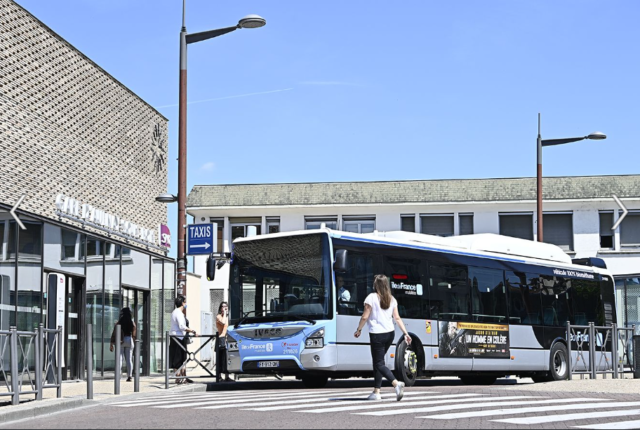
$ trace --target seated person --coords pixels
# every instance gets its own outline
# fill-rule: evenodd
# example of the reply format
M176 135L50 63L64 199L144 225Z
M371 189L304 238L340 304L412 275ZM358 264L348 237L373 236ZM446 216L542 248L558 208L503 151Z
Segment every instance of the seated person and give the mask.
M344 285L344 280L342 276L338 276L336 279L338 289L338 310L339 314L351 314L353 309L355 309L355 305L351 301L351 294L347 286Z

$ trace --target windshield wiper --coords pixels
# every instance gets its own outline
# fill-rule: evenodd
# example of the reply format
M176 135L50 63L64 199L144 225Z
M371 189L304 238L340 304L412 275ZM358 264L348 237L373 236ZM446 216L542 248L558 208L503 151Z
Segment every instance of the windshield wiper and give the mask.
M236 329L243 323L247 320L249 319L249 315L255 313L257 318L257 312L260 312L261 315L264 311L262 310L256 310L252 311L244 313L244 315L234 326L235 330Z
M310 323L314 325L316 324L316 321L310 318L303 315L293 314L283 314L283 318L286 320L288 318L295 320L302 320Z

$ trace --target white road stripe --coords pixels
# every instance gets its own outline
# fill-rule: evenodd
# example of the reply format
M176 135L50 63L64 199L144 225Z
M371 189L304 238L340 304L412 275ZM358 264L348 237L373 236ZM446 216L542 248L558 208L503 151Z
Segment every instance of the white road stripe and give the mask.
M354 400L346 400L352 397L341 397L339 398L327 399L328 401L324 403L318 403L312 406L317 407L327 406L329 407L334 406L337 404L343 405L356 404L362 405L369 402L365 398ZM242 410L261 411L273 411L293 409L307 407L307 405L299 405L301 404L292 405L289 403L284 406L265 407L269 404L262 404L261 407L255 408L246 408ZM429 396L418 397L418 399L431 397L439 392L426 392L421 392L404 393L406 395L411 396L413 395L418 396L426 394L429 394ZM395 399L395 394L383 394L382 397ZM370 390L366 392L358 393L348 393L344 395L370 394ZM275 402L272 404L285 403L283 402ZM470 394L466 394L466 396L471 396Z
M632 410L604 411L585 413L586 412L579 413L556 415L538 416L522 418L515 418L492 420L492 421L497 422L513 424L525 425L540 424L563 421L579 420L604 418L626 416L640 415L640 409L634 409Z
M297 396L293 399L288 399L269 402L260 402L260 406L279 405L288 405L286 406L263 407L255 409L243 409L246 410L275 410L282 408L290 409L307 407L306 403L311 403L326 400L321 398L301 399L300 401L300 396ZM254 401L246 401L247 405L229 404L225 404L210 406L195 408L198 409L220 409L232 407L236 407L247 408L253 405ZM370 390L365 392L353 392L352 395L362 395L370 393Z
M151 406L157 408L168 409L177 407L184 408L199 406L212 405L207 409L218 409L237 406L239 404L251 404L263 401L269 401L272 399L278 399L290 402L296 399L307 398L319 398L338 393L334 392L326 392L322 394L304 395L300 395L296 393L290 393L286 395L278 395L250 397L238 397L231 399L218 398L207 401L202 401L191 403L181 403L178 405L173 405Z
M517 399L528 399L535 398L535 396L508 396L504 397L493 397L490 401L478 403L467 403L463 405L449 405L434 407L420 408L400 409L393 411L382 411L362 413L356 415L384 416L401 414L405 414L429 412L435 412L451 410L477 408L484 407L507 406L514 406L529 405L533 403L530 401L510 401ZM551 400L539 401L534 403L562 403L562 399L553 399Z
M120 407L129 407L149 405L158 405L162 404L188 402L195 400L202 400L206 399L211 402L222 399L226 400L241 399L264 399L284 397L290 396L290 393L283 393L283 391L271 392L273 393L263 392L257 393L247 396L247 394L243 392L229 393L218 393L214 394L210 393L201 393L197 395L187 397L171 396L171 398L151 400L142 399L137 401L122 402L111 404ZM326 395L331 395L337 391L325 391ZM317 395L319 391L314 391L315 395Z
M398 408L399 404L394 397L391 399L383 402L375 401L358 401L340 402L332 401L329 405L335 405L336 403L342 405L357 405L355 406L342 406L319 409L314 409L306 411L296 411L307 413L319 413L336 412L371 409L389 408L392 407ZM427 405L451 403L466 402L472 401L471 397L477 398L484 394L468 393L466 394L447 395L439 396L421 396L416 398L404 399L402 405L410 406ZM322 407L323 403L318 405L312 405Z
M247 393L242 392L231 393L221 392L199 392L197 393L174 394L161 396L146 397L140 397L132 401L125 401L109 403L109 405L128 405L132 403L148 403L160 401L177 399L176 400L199 398L215 398L222 397L226 398L231 397L238 397Z
M599 399L598 403L585 403L573 405L565 405L521 408L507 409L491 410L454 414L445 414L449 417L437 415L425 417L416 417L419 418L442 419L452 419L476 417L482 417L498 415L513 415L529 413L560 411L566 411L568 407L572 410L578 410L604 407L609 408L632 406L640 406L640 402L611 402L611 399ZM577 399L557 399L557 403L565 403L573 401L582 401L585 399ZM544 402L535 402L531 404L546 403Z
M632 429L640 429L640 420L633 420L635 421L612 422L604 424L597 424L578 426L574 426L574 428L593 429L611 429L615 430Z

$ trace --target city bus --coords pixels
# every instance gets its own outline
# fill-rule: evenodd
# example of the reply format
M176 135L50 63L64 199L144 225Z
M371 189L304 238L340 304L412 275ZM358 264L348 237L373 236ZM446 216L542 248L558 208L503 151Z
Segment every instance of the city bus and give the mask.
M407 232L378 232L359 234L321 228L317 230L277 233L238 239L233 244L229 283L230 327L228 331L228 368L231 373L293 375L311 389L325 386L329 378L371 377L373 373L368 334L355 339L354 334L364 309L364 300L373 290L373 275L383 274L387 276L401 316L412 339L410 346L396 327L395 342L384 359L397 378L410 387L419 378L438 376L458 376L465 384L492 384L497 378L512 375L531 378L537 382L567 379L570 365L566 336L566 323L608 325L616 320L613 279L602 260L594 258L573 260L555 245L490 234L443 237ZM609 341L599 350L612 348Z

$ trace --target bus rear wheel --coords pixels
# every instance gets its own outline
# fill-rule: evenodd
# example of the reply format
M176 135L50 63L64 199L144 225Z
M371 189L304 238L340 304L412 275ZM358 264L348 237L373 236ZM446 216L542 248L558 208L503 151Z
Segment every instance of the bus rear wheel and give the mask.
M412 346L407 344L403 339L398 345L396 351L395 364L394 368L395 368L394 374L397 380L405 383L405 386L409 387L414 385L416 381L418 372L418 357Z
M328 376L312 375L306 375L301 377L302 382L306 388L316 389L317 388L324 388L327 384L328 380Z

